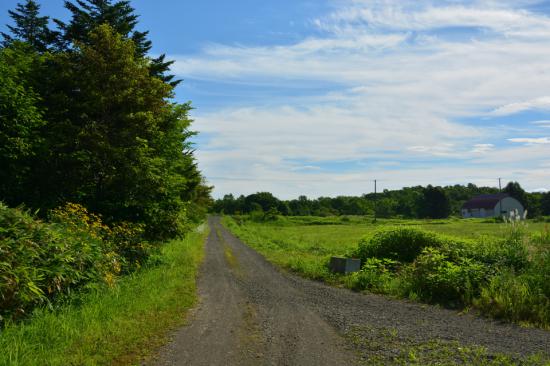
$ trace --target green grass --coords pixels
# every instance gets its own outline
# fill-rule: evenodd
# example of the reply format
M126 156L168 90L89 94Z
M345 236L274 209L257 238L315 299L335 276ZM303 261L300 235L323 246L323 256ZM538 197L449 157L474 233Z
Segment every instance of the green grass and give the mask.
M73 304L62 306L55 311L44 309L37 309L27 321L6 326L0 333L0 365L117 365L136 364L166 341L167 332L172 328L184 322L186 312L196 301L195 279L198 266L203 256L203 244L209 230L203 225L198 231L188 234L185 239L169 242L163 248L159 259L160 265L144 268L132 275L121 278L115 287L98 289L73 300Z
M490 222L479 219L414 220L380 219L374 224L371 217L354 216L342 217L283 217L274 222L262 223L255 222L238 217L234 218L226 216L223 220L224 225L229 228L232 232L276 264L301 273L312 278L321 278L329 274L319 264L324 262L327 258L333 255L345 255L356 249L359 240L381 227L389 225L398 225L417 226L422 229L459 237L476 239L483 236L496 237L504 237L507 232L507 224ZM542 232L549 224L529 222L525 229L530 233Z
M223 222L232 232L275 264L308 278L322 280L333 285L343 286L359 291L363 290L458 308L473 306L488 315L523 324L550 328L550 287L546 278L550 265L550 237L548 230L539 232L545 224L531 223L514 225L476 220L380 220L374 225L370 219L361 217L342 218L290 217L268 222L256 222L250 217L224 217ZM363 269L359 272L348 275L331 274L327 266L330 256L352 256L362 258ZM395 256L397 252L408 252L409 246L433 236L433 240L420 247L407 259ZM382 245L381 251L366 250L375 244ZM401 230L411 240L399 239ZM394 240L406 240L397 244Z
M366 238L366 243L372 242L374 232L382 228L393 230L401 225L408 228L418 228L439 233L436 239L449 243L451 249L463 242L475 244L474 252L490 259L504 245L503 241L490 238L510 238L511 225L480 220L378 220L377 224L372 224L372 218L358 217L341 218L335 217L285 217L269 222L254 222L250 217L225 217L221 222L245 242L275 264L309 278L322 280L334 285L387 294L398 297L408 297L413 300L423 300L418 294L410 291L411 283L408 275L430 269L439 254L435 252L424 253L412 263L400 263L400 268L408 268L409 272L391 272L392 262L372 257L371 270L366 269L350 275L336 275L329 272L327 266L328 258L333 255L349 255L357 250L360 239ZM482 347L465 345L437 340L420 343L399 337L391 331L371 329L356 329L347 335L369 365L550 365L550 359L543 355L534 355L527 358L493 354ZM475 299L466 299L466 307L475 306L488 315L503 318L526 325L546 326L548 317L544 313L548 308L543 298L527 292L529 288L541 290L543 285L537 283L547 270L535 261L522 272L510 272L511 279L507 279L504 272L497 272L492 281L482 289L486 293ZM474 274L484 269L484 265L459 256L457 263L451 262L446 258L434 268L447 270L440 273L429 273L429 277L436 274L438 280L444 280L446 275L465 274ZM527 226L521 225L521 232L525 231L528 245L533 252L544 250L548 244L548 231L544 232L545 224L528 222ZM365 279L368 284L377 286L365 286L357 280ZM517 294L522 298L521 304L511 295ZM472 240L454 241L453 237ZM490 243L501 243L495 247L490 247ZM516 291L512 294L508 294L513 287ZM542 312L536 314L537 305ZM504 312L513 312L500 314L494 309ZM521 311L516 317L513 311ZM498 265L494 270L501 271Z

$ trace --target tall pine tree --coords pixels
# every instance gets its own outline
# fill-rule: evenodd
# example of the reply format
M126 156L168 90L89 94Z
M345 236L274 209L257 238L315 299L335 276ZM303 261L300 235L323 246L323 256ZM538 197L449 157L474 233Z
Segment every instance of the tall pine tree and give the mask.
M138 21L138 17L135 13L129 1L93 0L75 0L75 2L65 1L65 6L72 14L71 20L67 23L57 19L54 20L61 30L61 34L60 38L65 47L69 47L77 43L82 43L86 44L90 42L89 36L90 31L103 24L108 24L118 33L124 37L133 41L135 45L136 56L141 58L145 57L151 48L151 41L147 39L148 31L142 32L135 30ZM174 80L174 75L167 75L169 68L173 63L173 61L166 61L164 53L158 57L150 59L150 74L174 86L178 84L181 80Z
M48 26L49 22L49 17L45 16L40 16L40 6L33 0L27 0L25 4L18 3L14 11L10 10L9 13L15 24L7 26L12 34L2 33L4 48L16 41L22 41L27 43L37 51L42 52L46 52L54 42L56 36L54 32L50 30Z
M51 72L45 73L44 83L52 89L44 92L45 103L51 106L44 117L51 123L43 132L49 144L43 164L35 169L37 191L42 190L37 199L42 199L41 207L54 207L66 201L81 203L93 211L101 213L106 221L128 221L145 223L149 237L155 239L169 238L184 231L183 225L189 217L185 210L197 199L196 194L201 184L201 177L191 153L188 139L192 134L188 129L191 122L187 116L190 106L170 103L174 87L150 75L147 61L136 55L134 42L117 33L106 23L89 32L87 44L79 43L71 52L52 55L48 63Z

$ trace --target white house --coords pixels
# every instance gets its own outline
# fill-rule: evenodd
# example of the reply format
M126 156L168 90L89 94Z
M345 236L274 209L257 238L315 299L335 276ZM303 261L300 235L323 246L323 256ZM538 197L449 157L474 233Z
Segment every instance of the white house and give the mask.
M517 210L520 215L523 216L524 208L518 200L506 194L490 194L488 195L483 195L477 196L464 203L461 210L463 218L469 218L476 217L474 218L496 217L504 215L508 216L512 210Z

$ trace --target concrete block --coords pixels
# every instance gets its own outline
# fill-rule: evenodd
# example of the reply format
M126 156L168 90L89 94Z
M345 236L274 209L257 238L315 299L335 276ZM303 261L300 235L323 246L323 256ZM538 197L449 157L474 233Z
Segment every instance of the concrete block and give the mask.
M360 270L361 263L360 259L349 258L341 257L331 257L329 267L332 272L338 273L342 273L346 274L347 273L356 272Z

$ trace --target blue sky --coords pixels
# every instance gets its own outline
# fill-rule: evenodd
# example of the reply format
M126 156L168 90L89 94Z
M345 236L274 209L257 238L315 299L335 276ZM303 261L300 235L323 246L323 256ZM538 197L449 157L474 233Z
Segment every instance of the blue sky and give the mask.
M154 54L165 53L176 62L172 70L185 81L177 90L177 100L193 102L194 128L201 133L196 139L199 165L219 196L226 193L247 194L267 189L281 197L360 194L372 191L372 179L379 179L381 188L395 188L420 184L465 184L496 185L498 177L518 181L528 190L550 189L550 2L530 0L470 1L336 0L218 1L185 2L173 0L140 0L131 2L141 16L140 29L150 30ZM41 0L45 14L61 18L67 17L60 0ZM7 12L17 1L0 2L0 24L8 22Z

